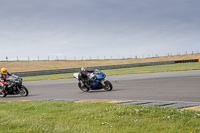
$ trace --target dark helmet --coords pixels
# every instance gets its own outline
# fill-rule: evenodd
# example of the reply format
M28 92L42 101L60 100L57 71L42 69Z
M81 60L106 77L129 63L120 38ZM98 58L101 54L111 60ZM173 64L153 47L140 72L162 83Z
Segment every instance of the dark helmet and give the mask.
M87 75L88 71L87 67L83 67L81 68L81 72L83 75Z

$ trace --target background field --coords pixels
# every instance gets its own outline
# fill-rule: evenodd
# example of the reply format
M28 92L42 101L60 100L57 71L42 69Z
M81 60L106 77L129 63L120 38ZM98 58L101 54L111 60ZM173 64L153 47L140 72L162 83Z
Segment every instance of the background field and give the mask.
M200 54L199 53L197 54L179 55L171 56L167 56L151 58L146 58L132 59L128 59L110 60L67 60L49 61L1 61L0 64L0 68L5 67L7 68L9 72L18 72L25 71L44 70L54 69L71 68L75 68L84 66L88 67L95 66L112 65L125 64L135 63L150 62L164 61L175 60L183 60L194 59L198 59L200 58Z

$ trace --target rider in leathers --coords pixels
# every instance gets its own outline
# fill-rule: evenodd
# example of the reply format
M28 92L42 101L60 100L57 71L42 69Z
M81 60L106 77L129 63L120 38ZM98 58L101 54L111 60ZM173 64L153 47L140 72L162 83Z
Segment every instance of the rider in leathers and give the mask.
M6 80L7 76L9 76L13 75L6 71L8 70L6 68L2 68L1 70L0 79L0 87L1 91L6 88L6 85L10 85L5 81L8 81Z
M88 77L88 71L87 67L83 67L82 66L81 71L78 76L78 80L80 81L80 79L83 83L83 87L87 85L86 84L87 81L91 81L90 80ZM89 84L87 84L88 87L91 87L91 85Z

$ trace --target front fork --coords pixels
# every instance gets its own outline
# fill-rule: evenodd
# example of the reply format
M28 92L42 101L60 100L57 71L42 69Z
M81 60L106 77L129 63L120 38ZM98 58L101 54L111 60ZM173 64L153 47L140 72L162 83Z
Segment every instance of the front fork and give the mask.
M102 88L106 87L105 86L105 81L107 80L104 79L99 82L102 84Z

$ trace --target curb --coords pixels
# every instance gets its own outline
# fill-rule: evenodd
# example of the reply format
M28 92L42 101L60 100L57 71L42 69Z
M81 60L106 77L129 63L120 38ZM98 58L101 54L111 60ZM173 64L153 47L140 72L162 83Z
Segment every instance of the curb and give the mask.
M111 103L115 104L130 105L147 105L163 107L175 108L183 110L187 110L200 111L200 102L188 102L172 101L157 101L141 100L88 100L74 100L58 99L49 99L47 100L16 100L0 101L1 102L18 102L35 101L74 101L76 103Z
M169 101L147 101L143 100L139 101L131 100L77 100L79 101L75 101L75 103L111 103L127 105L148 105L164 107L174 108L181 109L185 109L189 110L200 111L200 102L185 102Z

